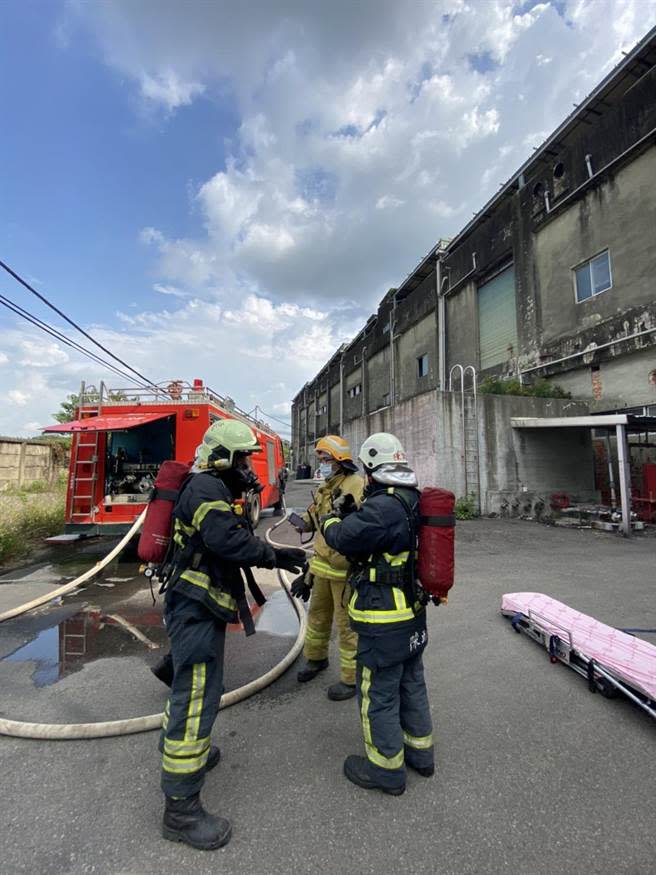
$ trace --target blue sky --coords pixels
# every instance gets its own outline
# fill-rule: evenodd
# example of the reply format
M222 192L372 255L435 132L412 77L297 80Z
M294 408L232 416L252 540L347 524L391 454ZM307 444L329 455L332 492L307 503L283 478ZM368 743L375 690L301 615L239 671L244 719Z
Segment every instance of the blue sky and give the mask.
M156 381L199 376L249 410L256 406L285 419L293 397L341 342L354 335L387 289L401 282L439 238L453 236L656 20L656 0L495 0L359 1L245 0L239 5L223 0L106 0L5 0L0 5L0 257L123 358ZM1 310L0 323L0 434L33 435L78 383L108 378L99 368ZM0 291L68 333L69 329L9 277L2 277Z

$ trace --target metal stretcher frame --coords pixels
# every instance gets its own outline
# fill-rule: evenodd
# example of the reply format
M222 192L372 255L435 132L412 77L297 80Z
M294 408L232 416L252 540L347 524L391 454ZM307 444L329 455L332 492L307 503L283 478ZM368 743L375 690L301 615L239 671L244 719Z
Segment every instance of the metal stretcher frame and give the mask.
M589 690L594 693L599 692L607 698L615 698L621 693L627 697L656 720L656 703L648 694L630 685L625 678L619 677L617 670L612 671L600 661L583 652L580 647L575 646L572 631L552 617L547 618L534 609L529 608L524 612L505 605L502 599L502 614L510 618L512 627L518 634L523 632L537 642L545 647L552 663L562 662L587 679ZM525 594L507 594L504 599ZM550 629L560 630L555 632Z

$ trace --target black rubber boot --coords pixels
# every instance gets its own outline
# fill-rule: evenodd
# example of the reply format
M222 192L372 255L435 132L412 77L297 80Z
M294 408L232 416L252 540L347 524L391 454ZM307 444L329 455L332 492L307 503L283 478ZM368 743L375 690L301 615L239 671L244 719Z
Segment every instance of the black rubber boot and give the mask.
M419 767L413 766L410 762L405 764L423 777L428 778L433 776L435 772L435 768L434 764L429 766L423 767Z
M190 797L177 799L167 796L162 829L163 837L171 841L182 842L201 850L212 850L217 849L227 844L231 837L231 823L224 818L212 815L205 811L201 803L199 794Z
M355 685L347 684L341 681L328 687L327 695L330 700L337 701L347 700L355 696L356 692L356 688Z
M206 765L206 772L211 771L219 762L221 758L221 753L219 747L215 745L211 745Z
M403 794L406 788L404 784L398 787L389 787L379 784L371 777L369 769L369 763L366 757L355 755L349 755L344 763L343 770L346 777L352 782L365 789L378 789L385 793L397 796Z
M309 681L316 677L319 673L327 668L329 664L329 660L327 658L322 660L308 660L303 668L297 673L297 680L302 683Z
M150 670L156 678L169 687L172 685L174 673L172 656L169 652L159 660Z

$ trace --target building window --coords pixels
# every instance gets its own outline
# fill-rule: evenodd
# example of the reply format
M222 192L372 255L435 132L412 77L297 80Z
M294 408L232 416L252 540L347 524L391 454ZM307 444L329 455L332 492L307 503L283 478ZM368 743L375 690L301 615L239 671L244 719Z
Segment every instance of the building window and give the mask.
M428 375L428 354L423 354L417 358L418 377L421 378Z
M349 389L348 390L348 396L351 397L355 397L361 394L361 384L359 383Z
M383 406L389 406L390 402L390 394L386 392L383 396Z
M609 251L607 250L574 269L576 293L576 302L582 302L607 290L612 287L612 280Z
M390 329L390 324L388 320L383 326L383 333L389 333Z
M320 407L319 411L319 415L326 414L327 412L327 405L324 405Z

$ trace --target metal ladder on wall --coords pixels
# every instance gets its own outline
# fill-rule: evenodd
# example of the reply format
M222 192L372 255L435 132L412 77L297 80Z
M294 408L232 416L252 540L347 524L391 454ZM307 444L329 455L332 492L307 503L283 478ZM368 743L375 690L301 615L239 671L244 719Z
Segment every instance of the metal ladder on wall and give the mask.
M73 470L71 504L71 518L89 517L93 520L95 516L95 488L98 476L99 432L88 433L81 432L76 435L72 469ZM101 411L104 388L104 383L100 384L99 394L93 386L87 388L83 382L80 389L78 417L83 418L99 415ZM89 484L87 491L85 487L79 484ZM87 396L93 401L86 401Z
M479 456L477 390L477 373L475 368L471 365L464 367L458 363L450 369L448 386L449 392L453 391L453 372L460 373L461 423L462 436L461 455L464 476L465 496L475 495L476 503L480 512L480 479ZM465 390L465 379L468 372L471 372L471 389Z

